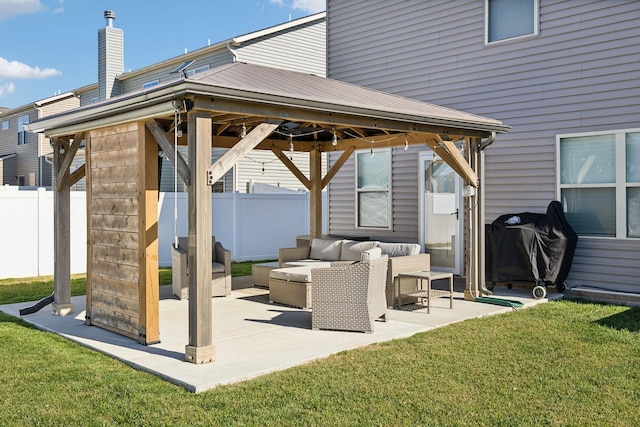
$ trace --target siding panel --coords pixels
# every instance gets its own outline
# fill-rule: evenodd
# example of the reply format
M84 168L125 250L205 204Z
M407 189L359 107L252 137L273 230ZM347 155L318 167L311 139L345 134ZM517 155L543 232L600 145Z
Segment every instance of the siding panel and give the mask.
M488 222L505 213L544 212L549 202L557 197L555 136L559 134L638 127L640 84L640 26L640 1L582 1L540 0L540 35L484 46L484 3L476 0L413 2L330 0L327 5L328 76L332 78L498 119L513 127L511 133L498 136L496 142L486 150L486 218ZM596 242L586 238L580 240L568 284L600 285L625 291L640 292L640 241L603 239ZM354 204L348 186L353 184L353 174L338 174L330 186L329 205L332 214L330 230L345 230L350 226L343 211ZM402 167L417 173L417 162ZM411 187L416 185L404 180L396 184ZM453 16L456 24L445 26L442 22L451 22ZM617 268L609 268L614 259ZM399 190L394 187L394 199Z

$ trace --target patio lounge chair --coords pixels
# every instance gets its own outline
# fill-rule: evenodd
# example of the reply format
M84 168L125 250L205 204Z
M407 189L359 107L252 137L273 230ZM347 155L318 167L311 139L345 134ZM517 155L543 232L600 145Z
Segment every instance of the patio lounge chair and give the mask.
M231 292L231 256L230 251L224 248L220 242L216 242L212 235L212 278L211 282L212 290L212 296L228 296ZM180 299L188 299L189 288L188 287L188 270L187 237L178 237L178 248L171 244L172 264L172 284L173 294Z
M388 261L387 256L383 255L378 258L367 261L361 261L351 265L326 268L316 268L311 270L313 286L312 293L312 330L322 329L357 331L371 333L374 328L374 321L381 318L386 322L387 308L385 293Z

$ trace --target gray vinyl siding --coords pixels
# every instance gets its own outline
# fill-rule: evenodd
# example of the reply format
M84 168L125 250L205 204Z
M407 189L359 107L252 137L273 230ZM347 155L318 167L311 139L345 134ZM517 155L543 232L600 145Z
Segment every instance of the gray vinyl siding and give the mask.
M170 72L189 58L196 60L186 70L194 70L200 67L207 65L211 68L233 62L233 58L232 53L225 49L221 49L205 54L201 57L193 58L193 53L175 58L175 60L161 67L151 69L147 72L131 74L131 77L126 73L121 76L120 80L122 87L123 93L141 90L145 84L158 80L159 84L178 79L182 77L182 75Z
M21 112L15 114L11 126L12 132L9 132L13 139L14 151L17 155L16 166L16 176L24 176L24 181L26 186L33 186L38 184L39 170L38 146L39 134L31 133L27 133L29 144L18 145L18 117L25 115L29 115L29 124L38 119L38 111L34 108L28 110Z
M313 74L324 77L326 73L326 20L322 19L321 21L314 21L296 28L295 31L287 30L251 41L241 45L236 50L238 57L237 61L281 68Z
M257 150L253 150L236 165L236 186L235 190L243 193L247 192L247 186L251 180L263 183L295 190L307 190L304 186L271 151ZM304 175L309 177L309 154L294 152L292 156L293 162ZM326 172L326 163L325 156L323 156L322 167L323 177ZM290 156L289 152L285 152L285 155ZM262 170L264 165L264 173Z
M92 105L93 101L93 100L99 98L99 90L97 84L95 88L96 89L93 89L85 91L78 93L78 94L80 98L80 106Z
M124 69L124 59L123 55L124 39L124 34L122 29L106 27L98 30L98 72L99 98L102 100L121 94L120 84L115 77L123 73Z
M484 45L484 2L473 0L418 2L330 0L327 8L328 30L328 71L329 77L497 119L513 127L510 133L500 135L486 151L486 222L506 213L544 212L549 202L557 198L555 137L559 134L635 128L639 126L640 64L640 1L540 0L539 35ZM567 284L599 286L625 291L640 292L640 239L581 239ZM336 177L330 187L331 231L343 227L337 218L347 217L347 200L334 195L334 187L346 185ZM407 181L406 185L416 186L418 182ZM417 163L413 167L417 178Z
M355 165L356 153L352 154L348 161L341 168L329 185L328 209L329 215L329 234L342 236L367 237L380 240L418 243L418 185L417 180L418 148L412 147L407 151L395 148L392 154L392 230L387 230L356 228L355 199L356 201ZM330 153L329 160L331 166L339 158L339 153Z

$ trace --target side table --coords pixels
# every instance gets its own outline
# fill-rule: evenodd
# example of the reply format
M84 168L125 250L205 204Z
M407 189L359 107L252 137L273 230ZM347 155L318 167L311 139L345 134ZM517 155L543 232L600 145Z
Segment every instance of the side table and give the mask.
M427 313L430 313L431 298L435 298L448 296L450 300L450 308L453 309L453 274L448 272L428 271L415 271L417 272L399 273L394 280L394 286L395 290L394 295L396 301L394 301L394 307L400 308L402 305L402 297L411 297L423 299L427 298ZM417 279L417 289L407 292L401 292L399 282L401 278L408 278ZM431 282L440 279L449 279L449 290L435 290L431 289ZM423 285L426 280L426 287Z

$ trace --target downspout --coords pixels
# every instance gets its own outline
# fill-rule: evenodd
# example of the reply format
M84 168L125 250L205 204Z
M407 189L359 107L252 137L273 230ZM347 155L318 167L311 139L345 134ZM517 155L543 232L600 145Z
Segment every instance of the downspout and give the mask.
M235 39L231 39L227 41L226 46L227 50L231 53L233 57L233 61L231 62L239 62L239 57L236 51L232 49L231 45L232 41L234 44L237 44L237 42L235 42Z
M480 292L486 295L492 294L486 287L486 277L485 264L486 260L485 243L485 207L486 209L484 184L485 160L484 150L495 141L496 133L492 132L490 136L485 141L481 141L478 147L479 158L477 171L480 183L478 190L478 195L479 217L477 230L478 252L478 283Z

